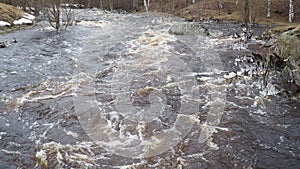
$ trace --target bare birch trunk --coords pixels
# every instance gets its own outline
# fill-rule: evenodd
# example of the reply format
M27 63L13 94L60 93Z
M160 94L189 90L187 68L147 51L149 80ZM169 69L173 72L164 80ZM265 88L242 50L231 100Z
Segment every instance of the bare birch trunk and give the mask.
M147 0L144 0L144 6L148 17L149 15L149 0L148 1L147 3Z
M294 0L290 0L289 11L289 22L293 22L294 16Z
M249 0L245 0L244 9L244 22L247 29L248 31L249 17L250 12L249 9Z
M271 0L268 0L268 6L267 17L270 18L271 16Z

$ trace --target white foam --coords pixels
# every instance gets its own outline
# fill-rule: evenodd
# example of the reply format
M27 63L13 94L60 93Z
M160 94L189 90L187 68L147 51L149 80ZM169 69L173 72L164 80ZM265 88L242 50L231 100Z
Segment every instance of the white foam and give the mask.
M253 113L255 114L264 115L268 114L267 113L260 109L258 109L258 110Z
M268 84L264 89L264 90L260 92L261 95L266 96L270 96L278 94L280 91L277 89L276 88L274 85L270 84Z
M8 134L5 132L0 132L0 141L2 138L2 136Z
M87 26L95 27L93 26L97 27L100 27L104 25L108 24L108 22L103 20L99 21L101 20L97 21L82 21L78 23L78 25Z
M231 72L227 75L222 76L226 79L231 79L237 76L238 75L234 72Z
M22 154L18 151L10 151L5 149L1 149L0 151L1 151L7 154L15 155L19 156Z
M66 134L71 136L75 138L79 137L78 136L78 134L74 132L70 131L69 131L64 128L65 129L63 129Z
M214 79L211 77L199 77L201 78L197 78L197 80L201 81L205 82L203 81L208 81Z

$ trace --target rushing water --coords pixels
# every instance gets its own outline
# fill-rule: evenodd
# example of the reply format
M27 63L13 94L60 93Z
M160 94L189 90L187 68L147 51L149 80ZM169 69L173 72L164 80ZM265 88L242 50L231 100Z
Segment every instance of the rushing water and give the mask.
M57 33L42 24L32 29L19 31L5 35L1 35L0 40L12 40L15 36L19 42L1 50L0 79L0 162L1 168L88 168L250 168L296 168L300 166L300 131L299 98L284 96L274 83L264 87L251 58L245 56L248 50L229 36L239 25L206 23L212 36L177 36L168 34L168 30L171 25L182 20L174 17L164 17L152 15L148 17L142 14L111 14L100 11L82 10L77 16L81 22L65 31ZM254 46L260 41L252 41L248 46Z

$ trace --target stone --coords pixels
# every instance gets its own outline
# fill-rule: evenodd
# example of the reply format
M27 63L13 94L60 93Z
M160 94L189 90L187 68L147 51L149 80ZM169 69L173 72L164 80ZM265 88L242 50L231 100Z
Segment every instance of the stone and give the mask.
M185 22L183 23L177 23L171 26L171 27L168 32L170 33L168 34L181 35L209 35L209 33L208 29L203 26L202 25L198 23L193 23Z
M291 75L297 85L300 86L300 27L297 27L293 29L285 32L280 35L278 39L278 44L277 49L275 53L286 62L286 69L290 77Z
M6 42L0 42L0 48L4 48L7 47Z

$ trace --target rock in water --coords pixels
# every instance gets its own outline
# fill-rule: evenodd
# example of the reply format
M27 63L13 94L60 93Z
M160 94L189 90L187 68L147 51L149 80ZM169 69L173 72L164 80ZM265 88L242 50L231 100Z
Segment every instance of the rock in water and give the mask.
M294 80L295 80L296 85L300 86L300 27L296 27L296 28L285 32L280 35L278 42L278 46L276 52L277 55L283 59L286 63L286 69L290 75L292 75Z
M185 22L187 23L177 23L171 26L171 27L168 32L171 34L178 35L209 35L209 32L207 28L206 28L202 25L198 23L191 23Z
M5 42L0 42L0 48L4 48L8 46L6 44Z

